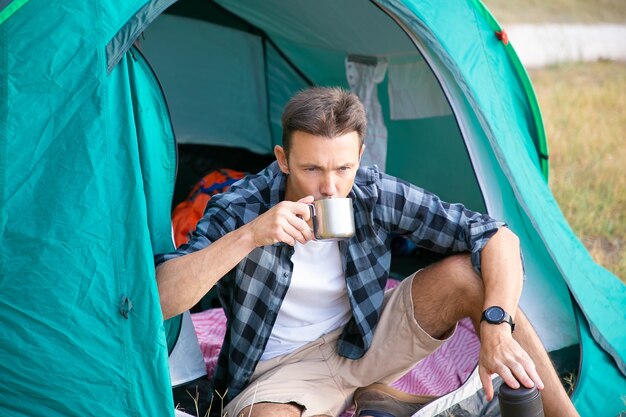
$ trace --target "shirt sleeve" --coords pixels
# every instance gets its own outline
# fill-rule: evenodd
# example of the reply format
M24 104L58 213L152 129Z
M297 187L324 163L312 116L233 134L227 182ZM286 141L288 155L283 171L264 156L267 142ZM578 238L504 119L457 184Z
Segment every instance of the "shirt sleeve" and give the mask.
M469 210L459 203L453 204L442 201L435 195L409 183L386 175L381 173L380 208L385 229L411 239L418 247L445 254L464 252L470 252L473 266L477 272L481 272L481 254L488 241L505 223L496 220L487 215Z
M198 222L189 241L179 247L174 251L167 254L159 254L154 256L155 268L167 261L202 249L208 246L226 234L238 227L238 222L227 207L221 205L212 200L210 200L203 216Z

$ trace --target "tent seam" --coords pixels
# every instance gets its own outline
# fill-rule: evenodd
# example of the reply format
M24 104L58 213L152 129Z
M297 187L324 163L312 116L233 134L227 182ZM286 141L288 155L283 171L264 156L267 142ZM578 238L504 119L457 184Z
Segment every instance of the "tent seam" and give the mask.
M6 194L5 190L6 184L6 156L7 136L9 111L8 100L8 76L4 76L0 78L0 169L0 197L1 207L6 207ZM4 74L8 74L8 60L6 44L6 25L0 25L0 73ZM4 235L5 223L7 219L5 215L0 217L0 236Z
M0 10L0 25L4 22L9 18L30 0L16 0L12 2L10 0L8 4Z
M547 137L537 97L528 73L523 65L511 43L504 44L505 51L512 65L515 70L515 74L521 85L528 101L529 109L533 115L535 130L536 128L537 141L533 140L539 160L540 167L547 182L549 174L549 151L547 141ZM502 27L489 10L480 0L470 0L476 9L483 15L487 22L494 31L502 30Z

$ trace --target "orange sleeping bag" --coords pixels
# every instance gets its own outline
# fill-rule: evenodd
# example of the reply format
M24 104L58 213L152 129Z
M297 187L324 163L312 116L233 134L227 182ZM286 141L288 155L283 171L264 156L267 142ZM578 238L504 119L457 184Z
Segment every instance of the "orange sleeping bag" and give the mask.
M188 242L192 232L196 227L196 224L203 215L208 202L213 195L227 191L233 183L244 177L246 173L229 169L221 169L212 171L202 178L193 188L187 198L176 206L172 214L172 219L175 243L177 247Z

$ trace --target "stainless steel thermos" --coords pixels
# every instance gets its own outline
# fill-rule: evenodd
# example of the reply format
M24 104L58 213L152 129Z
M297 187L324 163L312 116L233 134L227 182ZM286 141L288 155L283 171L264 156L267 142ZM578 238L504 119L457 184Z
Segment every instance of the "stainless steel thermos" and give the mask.
M521 387L517 389L512 389L504 382L499 389L498 398L502 417L544 417L543 407L540 393L536 386L532 388Z

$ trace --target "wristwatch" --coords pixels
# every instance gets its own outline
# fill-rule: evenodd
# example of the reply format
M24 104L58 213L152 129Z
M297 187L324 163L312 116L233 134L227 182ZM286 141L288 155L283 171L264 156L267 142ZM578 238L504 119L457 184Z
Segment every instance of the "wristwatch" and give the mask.
M481 317L481 322L485 321L491 324L495 324L508 323L511 327L511 332L513 332L515 328L515 325L511 316L502 308L498 306L491 306L484 310Z

